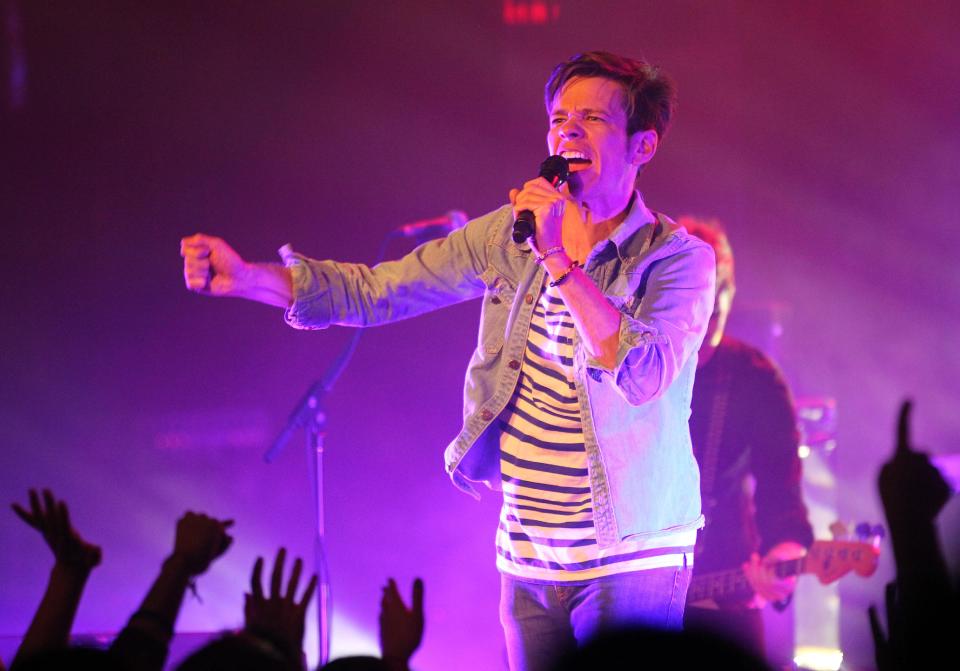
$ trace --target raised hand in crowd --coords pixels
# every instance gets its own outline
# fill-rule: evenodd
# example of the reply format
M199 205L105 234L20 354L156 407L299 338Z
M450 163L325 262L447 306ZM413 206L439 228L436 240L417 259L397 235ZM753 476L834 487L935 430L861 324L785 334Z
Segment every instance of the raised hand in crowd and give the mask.
M878 479L878 489L891 534L897 573L898 591L902 591L915 581L946 594L950 591L949 575L940 546L935 521L939 513L950 498L950 488L938 470L931 462L927 454L914 448L910 435L911 401L904 401L899 413L894 454L882 467Z
M916 450L912 444L910 430L911 401L903 401L898 418L896 444L892 458L882 466L878 480L878 488L890 529L907 530L914 525L932 523L950 498L950 488L939 471L931 462L927 454Z
M50 490L44 489L41 497L36 490L29 490L29 510L14 502L11 508L26 524L40 532L53 554L55 562L43 597L13 662L15 666L24 659L37 654L66 647L82 593L91 572L102 560L101 548L84 540L72 525L66 502L56 500Z
M233 525L233 520L219 520L200 513L187 512L177 523L173 550L163 563L159 574L154 581L140 607L131 617L127 625L111 646L111 650L135 670L160 671L165 663L176 620L186 591L194 585L193 579L206 572L212 562L224 554L233 540L227 531Z
M870 607L869 614L878 667L882 671L932 667L944 659L958 623L957 597L952 586L935 523L936 517L950 498L949 486L925 453L915 450L910 437L910 416L912 404L907 400L900 408L894 454L882 467L878 480L878 489L890 529L896 567L896 580L887 586L885 594L887 629L885 634L875 605Z
M30 509L28 511L17 503L12 504L13 511L27 524L40 532L54 556L57 564L76 573L88 574L101 562L102 554L100 547L85 541L73 527L70 520L69 509L64 501L56 501L50 489L43 489L42 494L42 501L36 490L29 490Z
M423 581L417 577L413 584L411 607L407 607L403 600L394 579L390 578L384 587L379 618L381 652L382 658L393 671L407 671L410 659L421 643L424 629L423 593L424 589Z
M262 577L264 561L262 557L258 557L254 565L251 581L251 592L246 594L244 599L245 633L263 640L277 649L284 658L289 661L291 668L306 668L303 647L306 612L317 585L317 575L312 575L298 601L297 597L303 565L301 558L295 559L285 591L283 587L283 579L286 549L281 547L276 556L271 576L269 596L263 592Z
M234 524L232 520L218 520L201 513L188 512L177 523L175 535L174 549L167 562L179 563L181 570L191 577L200 575L206 572L213 561L223 555L232 543L233 539L226 531Z
M177 671L210 671L214 669L229 669L233 671L305 671L306 663L302 648L306 610L316 587L316 576L311 578L299 602L296 597L302 571L302 560L296 559L285 591L283 585L283 577L286 552L282 547L276 557L271 577L269 597L264 594L262 583L263 558L258 558L255 563L251 580L251 592L245 595L245 628L238 632L228 632L195 651L178 665Z

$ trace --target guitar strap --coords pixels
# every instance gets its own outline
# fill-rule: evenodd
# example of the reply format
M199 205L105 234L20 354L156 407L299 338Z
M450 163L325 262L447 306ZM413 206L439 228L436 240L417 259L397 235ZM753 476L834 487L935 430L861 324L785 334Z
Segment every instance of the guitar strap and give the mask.
M721 361L712 361L719 366L715 392L711 398L704 443L699 455L701 479L700 483L702 504L707 528L710 524L717 502L714 492L717 474L719 451L728 412L731 379L732 375L728 367L723 365ZM703 553L705 533L700 533L695 548L695 556ZM715 351L714 356L721 355L719 351Z

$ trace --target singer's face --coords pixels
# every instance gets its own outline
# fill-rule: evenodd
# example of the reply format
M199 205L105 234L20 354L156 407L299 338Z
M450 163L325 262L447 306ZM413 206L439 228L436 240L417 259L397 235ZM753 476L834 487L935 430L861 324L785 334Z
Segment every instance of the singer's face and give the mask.
M645 140L649 141L651 131L636 133L628 139L624 92L620 84L605 77L572 78L563 86L554 99L549 112L548 149L550 153L564 155L570 162L571 176L569 181L571 195L578 199L617 197L632 193L638 167L651 158L656 147L655 132L652 147L642 145Z

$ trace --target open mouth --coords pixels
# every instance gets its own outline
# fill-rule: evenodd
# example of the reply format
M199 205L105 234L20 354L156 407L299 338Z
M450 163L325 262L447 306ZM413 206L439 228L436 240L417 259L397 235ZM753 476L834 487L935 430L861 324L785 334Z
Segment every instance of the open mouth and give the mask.
M575 172L583 170L589 167L593 163L583 152L575 151L564 151L559 154L567 160L570 172Z

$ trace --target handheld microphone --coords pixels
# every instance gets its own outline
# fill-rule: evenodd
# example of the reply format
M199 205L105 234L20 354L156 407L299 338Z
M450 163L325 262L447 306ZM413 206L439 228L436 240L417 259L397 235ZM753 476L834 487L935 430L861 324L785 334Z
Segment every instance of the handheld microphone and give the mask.
M559 155L552 155L540 164L539 176L544 178L555 187L561 186L569 178L569 167L567 159ZM518 214L513 227L512 240L519 245L535 233L535 217L533 212L529 210L522 210Z
M394 229L392 235L397 237L412 238L431 238L444 236L466 225L468 218L465 212L458 210L452 210L441 216L412 222Z

